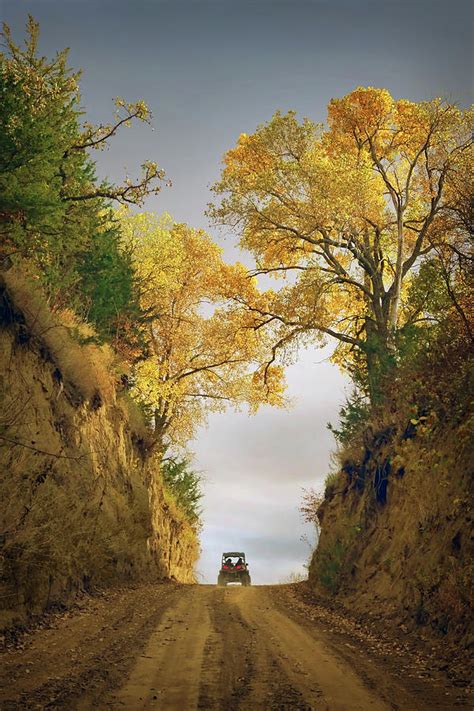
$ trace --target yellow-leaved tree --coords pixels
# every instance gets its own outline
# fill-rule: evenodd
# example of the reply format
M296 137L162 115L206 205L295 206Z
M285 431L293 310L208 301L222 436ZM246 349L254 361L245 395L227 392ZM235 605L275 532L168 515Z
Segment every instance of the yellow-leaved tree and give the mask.
M244 295L246 301L258 301L258 291L255 282L241 264L229 265L222 260L222 251L204 231L173 223L169 216L158 217L149 213L133 215L124 210L117 214L120 221L124 248L130 253L140 290L141 309L149 315L147 330L148 347L146 356L133 365L133 395L148 408L153 419L156 446L161 449L168 443L183 445L194 435L196 427L204 423L209 412L222 410L229 404L236 406L247 405L253 413L261 404L284 405L284 381L282 368L271 363L272 344L270 334L259 328L259 316L241 306L235 295Z
M459 209L459 173L472 158L471 112L463 112L455 106L440 100L418 103L394 99L385 89L359 88L342 98L330 101L327 126L317 126L307 119L299 123L293 111L285 115L278 113L252 135L241 134L236 146L225 155L221 179L213 188L222 201L210 207L210 214L217 223L229 225L240 232L242 246L253 252L256 262L254 274L295 275L281 288L246 304L253 313L260 312L261 323L281 324L276 343L286 345L294 339L332 336L340 342L335 358L348 367L355 362L365 371L368 390L374 401L382 374L397 355L397 334L408 318L417 319L421 314L404 308L404 292L423 259L431 257L440 246L459 239L459 220L452 217Z

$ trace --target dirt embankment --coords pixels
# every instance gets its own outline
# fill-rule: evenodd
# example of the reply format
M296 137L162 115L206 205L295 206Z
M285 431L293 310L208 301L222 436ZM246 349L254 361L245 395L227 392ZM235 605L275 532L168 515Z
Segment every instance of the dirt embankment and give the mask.
M466 690L451 685L443 672L401 645L375 635L333 611L308 599L304 585L246 588L167 584L111 591L99 597L84 598L72 611L46 619L43 628L10 642L0 658L0 707L6 711L21 709L212 709L226 711L241 709L319 709L327 711L436 711L470 707Z
M193 582L193 567L198 554L197 536L163 490L157 459L144 454L139 428L133 424L117 387L111 355L96 345L82 345L48 310L44 301L21 276L11 270L3 275L0 284L0 497L2 504L0 519L0 627L16 623L55 604L71 601L78 591L125 582L172 577L183 582Z
M398 430L388 427L375 433L366 432L363 444L331 484L319 512L322 525L320 541L310 566L310 583L318 594L337 600L350 611L377 619L382 618L408 636L420 638L437 647L441 655L467 657L474 647L472 624L472 599L474 578L472 449L469 443L470 416L462 412L457 416L458 424L447 428L424 425L426 418L414 419Z

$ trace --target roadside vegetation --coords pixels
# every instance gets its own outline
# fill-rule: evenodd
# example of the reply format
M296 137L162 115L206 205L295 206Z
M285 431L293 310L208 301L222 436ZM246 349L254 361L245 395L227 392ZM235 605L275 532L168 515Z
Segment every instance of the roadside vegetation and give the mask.
M199 526L202 511L200 502L203 497L201 488L202 474L194 470L188 459L168 458L162 464L162 470L163 481L169 492L173 495L180 510L184 512L189 522L195 527Z

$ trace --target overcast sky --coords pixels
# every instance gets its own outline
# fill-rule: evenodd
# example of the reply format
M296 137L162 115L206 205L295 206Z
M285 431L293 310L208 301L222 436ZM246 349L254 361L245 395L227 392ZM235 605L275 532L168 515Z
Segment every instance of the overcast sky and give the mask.
M211 196L207 187L218 177L221 157L242 132L250 133L277 110L293 110L316 121L324 121L328 101L361 85L387 88L396 97L419 100L442 96L463 104L472 102L472 3L468 0L284 0L29 0L0 0L0 17L8 22L19 40L28 12L41 22L41 48L47 55L69 45L72 66L83 69L82 92L89 121L108 120L115 95L132 101L142 97L154 111L154 132L147 128L125 131L114 142L112 151L98 155L100 173L116 181L147 159L157 160L174 184L146 203L149 210L169 212L176 221L207 229L223 246L228 259L240 258L233 235L224 236L209 228L204 212ZM263 410L251 419L241 412L214 416L192 445L200 469L207 475L201 562L198 568L204 581L214 582L222 549L246 550L255 582L277 582L300 570L310 551L306 541L313 533L302 524L298 511L302 487L322 488L334 444L325 424L335 420L344 395L345 380L327 360L330 348L306 351L288 373L289 394L297 401L292 411Z

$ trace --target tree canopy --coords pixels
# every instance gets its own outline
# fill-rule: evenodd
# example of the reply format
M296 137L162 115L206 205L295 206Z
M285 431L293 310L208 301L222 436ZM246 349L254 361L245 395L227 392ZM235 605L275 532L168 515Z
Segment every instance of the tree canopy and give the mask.
M276 291L268 291L263 300L246 306L261 315L262 322L280 322L280 343L309 336L333 336L341 344L335 357L341 365L363 372L368 389L375 398L380 377L390 361L396 358L398 333L408 323L424 317L423 309L414 309L406 301L406 293L422 262L464 240L465 233L460 224L466 202L459 194L460 177L472 157L471 114L441 100L417 103L393 99L387 90L360 87L343 98L329 102L327 127L297 120L295 113L277 114L252 135L241 134L235 147L226 153L220 181L213 188L222 201L209 209L216 223L229 225L240 233L241 245L251 251L256 261L255 273L287 278L292 271L295 276Z
M282 367L268 364L271 347L269 335L260 329L252 313L241 307L234 295L246 292L256 298L258 291L241 264L229 265L222 260L222 251L205 232L175 223L166 215L161 218L145 213L134 215L122 212L120 219L123 243L131 255L137 281L141 285L140 306L143 311L150 314L147 330L148 353L134 367L134 395L153 411L156 436L171 436L173 441L183 442L191 438L197 426L203 423L208 412L222 409L229 404L236 406L246 405L254 412L261 404L282 405L284 385Z

